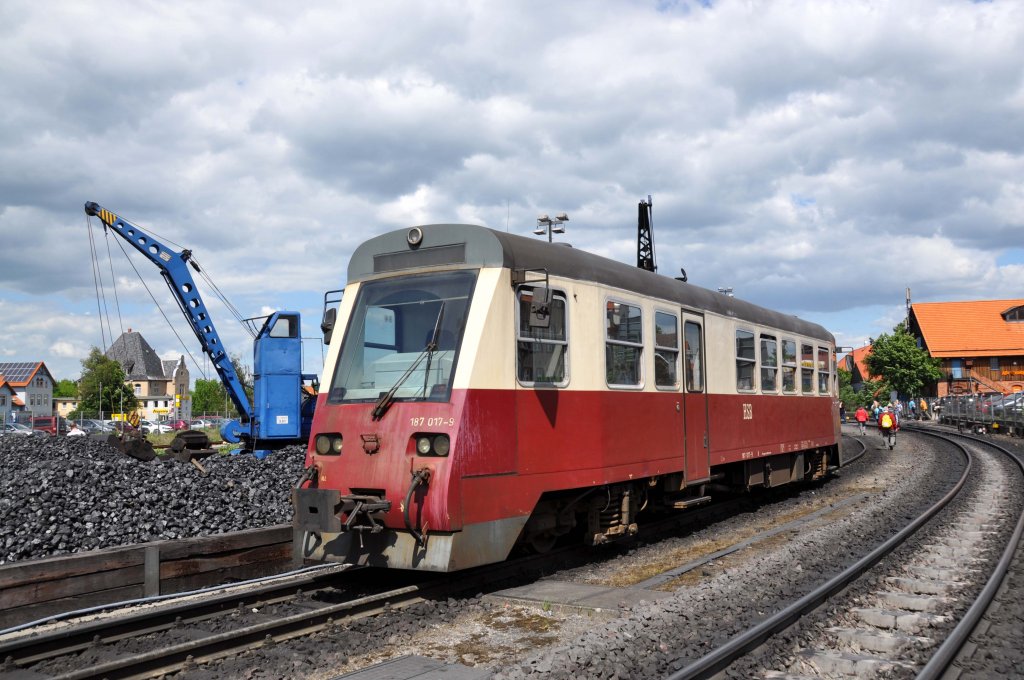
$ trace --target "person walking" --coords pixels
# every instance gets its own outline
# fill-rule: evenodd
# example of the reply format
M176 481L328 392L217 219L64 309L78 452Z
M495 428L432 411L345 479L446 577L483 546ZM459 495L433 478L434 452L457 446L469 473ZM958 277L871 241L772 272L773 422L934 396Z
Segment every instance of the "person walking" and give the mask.
M899 428L899 419L898 412L889 406L886 406L880 414L877 421L879 430L885 442L890 450L894 448L895 443L896 433Z
M868 419L868 413L865 407L861 404L854 415L855 419L859 425L860 434L862 435L866 434L866 423Z

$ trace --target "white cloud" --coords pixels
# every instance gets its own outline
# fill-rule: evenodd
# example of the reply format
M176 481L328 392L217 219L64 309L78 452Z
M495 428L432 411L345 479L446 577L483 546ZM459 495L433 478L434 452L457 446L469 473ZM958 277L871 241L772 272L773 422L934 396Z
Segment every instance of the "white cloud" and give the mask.
M632 262L637 201L653 194L656 244L663 274L684 268L698 286L734 285L738 295L784 311L857 317L860 328L841 328L846 337L866 337L887 330L888 316L861 317L855 291L869 286L900 310L905 286L931 300L1020 295L1022 276L1018 255L1005 253L1020 232L1023 201L1024 4L921 0L824 3L807 1L646 4L538 3L309 3L299 6L225 0L197 5L142 5L112 0L49 4L12 0L0 8L0 52L7 95L0 127L0 310L10 322L0 332L0 356L53 361L59 375L77 372L77 358L61 356L100 342L93 273L81 204L92 199L191 251L245 316L295 306L317 319L323 291L343 285L349 254L366 237L419 222L468 221L528 235L539 212L569 212L568 239L576 246ZM141 327L164 357L180 345L113 244L123 321L107 298L113 325ZM140 271L187 343L193 340L152 265L135 257ZM226 343L245 349L248 337L227 326L227 310L212 308ZM102 32L81 30L100 13L105 17ZM879 253L878 235L893 245Z

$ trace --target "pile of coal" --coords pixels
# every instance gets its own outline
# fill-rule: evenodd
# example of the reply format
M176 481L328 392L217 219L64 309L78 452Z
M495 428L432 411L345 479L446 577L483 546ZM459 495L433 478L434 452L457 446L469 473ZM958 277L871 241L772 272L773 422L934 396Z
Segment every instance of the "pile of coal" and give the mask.
M154 540L187 538L275 525L291 522L291 487L302 474L305 449L300 446L287 447L261 460L249 455L217 455L202 459L201 467L167 458L141 463L104 443L85 437L28 437L11 435L0 437L0 564Z

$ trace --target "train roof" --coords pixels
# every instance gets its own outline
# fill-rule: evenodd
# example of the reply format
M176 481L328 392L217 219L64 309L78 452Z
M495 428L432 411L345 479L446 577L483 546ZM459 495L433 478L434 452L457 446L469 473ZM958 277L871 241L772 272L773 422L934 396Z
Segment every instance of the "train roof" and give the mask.
M348 280L352 282L424 267L502 267L514 270L545 271L552 276L596 283L678 303L682 306L740 319L818 339L834 342L833 336L822 326L729 296L568 246L506 233L479 226L460 224L431 224L390 232L366 241L355 250L349 265Z

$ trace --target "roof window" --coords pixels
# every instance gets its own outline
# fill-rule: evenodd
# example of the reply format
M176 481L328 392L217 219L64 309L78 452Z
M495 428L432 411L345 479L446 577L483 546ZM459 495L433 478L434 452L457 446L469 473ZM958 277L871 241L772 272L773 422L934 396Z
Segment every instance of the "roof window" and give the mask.
M1018 307L1013 307L1001 313L1003 320L1009 322L1024 322L1024 306L1016 306Z

